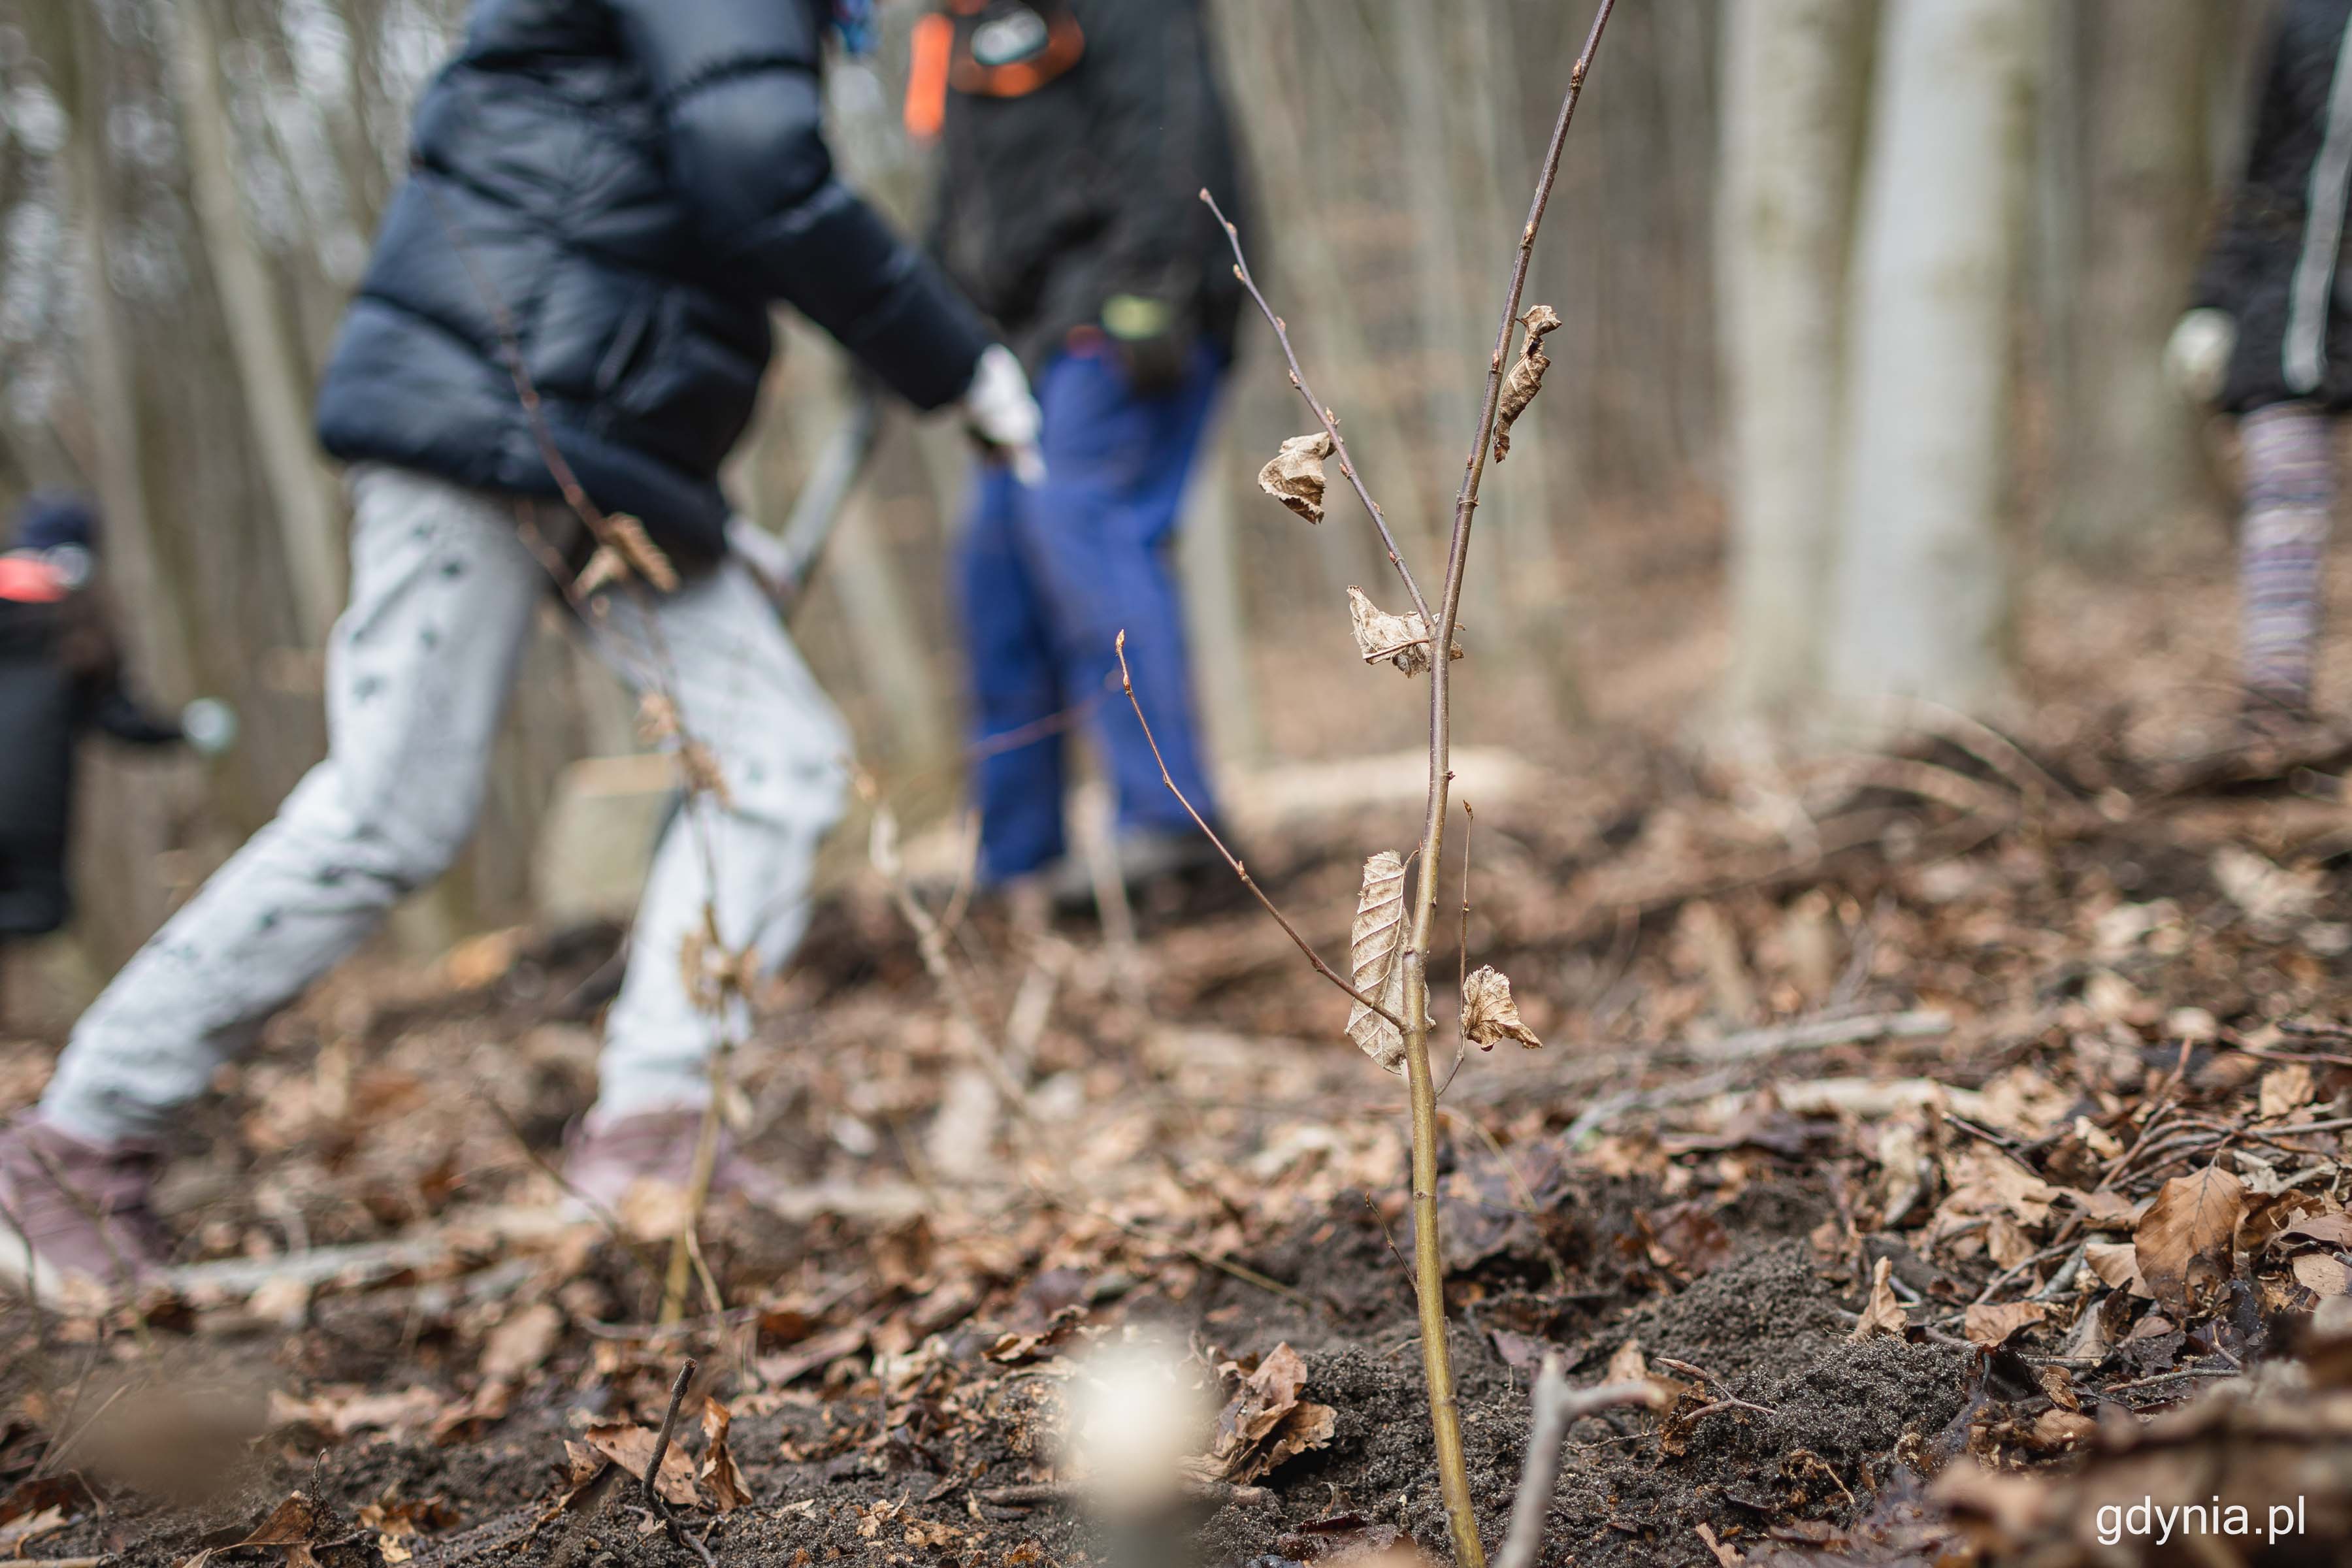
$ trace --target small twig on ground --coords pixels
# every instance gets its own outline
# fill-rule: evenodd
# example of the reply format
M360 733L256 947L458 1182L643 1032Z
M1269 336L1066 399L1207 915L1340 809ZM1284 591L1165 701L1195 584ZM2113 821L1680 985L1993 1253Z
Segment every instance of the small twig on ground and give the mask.
M2202 1377L2231 1377L2242 1375L2242 1369L2234 1367L2215 1368L2187 1368L2171 1371L2122 1383L2110 1384L2095 1391L2102 1395L2151 1387L2172 1382Z
M1122 688L1145 734L1164 784L1232 869L1307 960L1315 971L1358 1003L1401 1029L1405 1026L1397 1016L1338 973L1307 941L1248 873L1243 862L1234 856L1171 778L1135 692L1125 655L1126 633L1122 628L1115 637L1115 650L1121 673Z
M1558 1352L1547 1353L1532 1394L1532 1426L1527 1457L1506 1537L1494 1568L1533 1568L1541 1548L1545 1521L1556 1492L1567 1435L1576 1420L1606 1409L1638 1405L1655 1409L1661 1402L1661 1391L1650 1381L1625 1381L1579 1390L1570 1387Z
M1715 1404L1703 1407L1684 1419L1694 1419L1718 1407L1734 1406L1769 1415L1778 1415L1777 1410L1738 1398L1729 1393L1727 1383L1718 1375L1690 1363L1664 1356L1653 1356L1652 1363L1693 1377L1705 1385L1711 1385L1719 1392Z
M1949 1034L1954 1024L1950 1014L1932 1008L1840 1017L1802 1018L1781 1025L1739 1032L1707 1044L1685 1046L1684 1053L1696 1061L1735 1060L1839 1045L1865 1043L1882 1039L1927 1038Z
M973 1496L983 1504L1009 1508L1027 1508L1082 1500L1087 1494L1085 1483L1063 1480L1015 1484L973 1492ZM1265 1489L1217 1480L1187 1479L1180 1482L1180 1489L1187 1496L1204 1500L1254 1506L1266 1502L1271 1495Z

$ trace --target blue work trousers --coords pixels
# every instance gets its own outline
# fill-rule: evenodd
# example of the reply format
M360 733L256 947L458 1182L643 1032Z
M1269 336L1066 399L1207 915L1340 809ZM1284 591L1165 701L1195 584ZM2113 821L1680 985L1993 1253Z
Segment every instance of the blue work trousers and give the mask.
M1197 831L1161 779L1146 737L1120 689L1115 640L1123 629L1136 693L1174 782L1211 822L1216 818L1195 717L1180 590L1169 556L1181 499L1225 367L1223 357L1203 344L1176 387L1150 397L1135 394L1117 354L1107 346L1067 351L1046 364L1037 381L1047 479L1024 488L1001 466L980 470L956 564L972 691L975 742L972 777L982 816L981 871L992 883L1036 870L1064 852L1066 733L1081 727L1092 739L1113 789L1121 835Z

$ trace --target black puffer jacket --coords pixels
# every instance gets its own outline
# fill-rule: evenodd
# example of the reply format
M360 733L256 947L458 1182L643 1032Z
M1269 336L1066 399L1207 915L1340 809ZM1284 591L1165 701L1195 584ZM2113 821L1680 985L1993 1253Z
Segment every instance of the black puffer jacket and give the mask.
M2221 399L2225 409L2241 412L2306 397L2337 410L2352 406L2352 257L2344 241L2352 187L2352 70L2337 79L2352 15L2352 0L2284 0L2275 16L2257 94L2245 171L2221 220L2194 289L2193 304L2222 310L2235 318L2239 335Z
M338 458L391 460L480 489L555 493L500 353L498 307L505 307L559 447L600 506L636 514L674 546L717 551L726 513L715 474L747 424L771 350L767 304L786 300L839 340L882 381L923 408L962 395L987 340L981 325L930 264L835 178L821 128L821 0L478 0L462 50L421 97L415 118L414 174L395 196L324 378L317 419L323 445Z
M1071 330L1097 323L1107 299L1125 293L1170 305L1178 329L1230 347L1243 298L1226 238L1197 195L1207 187L1232 218L1246 226L1234 135L1213 63L1203 0L947 0L955 32L942 132L944 153L932 243L952 276L1034 369L1060 347ZM1016 41L1024 10L1045 21L1048 35L1070 37L1076 57L1051 41L1038 50L1043 85L993 80L983 66L992 26Z
M37 935L60 928L70 911L66 866L78 740L90 727L133 744L161 745L182 738L176 723L147 714L124 689L115 647L99 599L88 589L60 595L39 576L47 570L22 556L0 557L0 936Z

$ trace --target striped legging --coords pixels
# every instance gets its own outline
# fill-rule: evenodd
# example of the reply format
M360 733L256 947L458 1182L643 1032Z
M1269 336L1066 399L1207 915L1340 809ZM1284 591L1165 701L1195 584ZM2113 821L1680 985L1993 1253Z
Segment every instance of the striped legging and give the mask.
M2241 426L2245 487L2240 552L2242 678L2251 696L2293 709L2307 708L2311 700L2314 655L2319 621L2323 569L2335 488L2332 418L2311 403L2287 402L2258 409L2243 416Z

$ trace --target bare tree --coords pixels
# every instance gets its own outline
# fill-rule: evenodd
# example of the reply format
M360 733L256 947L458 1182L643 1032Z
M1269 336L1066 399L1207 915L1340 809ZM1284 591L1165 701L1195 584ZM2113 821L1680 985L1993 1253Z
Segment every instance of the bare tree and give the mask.
M2038 17L2032 0L1885 0L1877 62L1878 78L1854 258L1839 567L1828 676L1832 689L1851 700L1901 693L1969 710L1996 696L2005 680L2012 566L2003 523L2011 437L2011 310L2020 261Z
M1719 313L1727 438L1726 492L1730 521L1730 586L1735 648L1727 700L1737 714L1779 720L1821 687L1822 634L1835 558L1846 266L1867 93L1868 38L1874 0L1731 0L1726 5L1717 257Z

